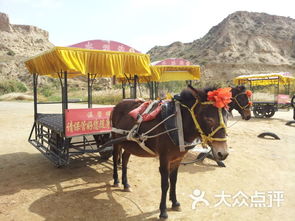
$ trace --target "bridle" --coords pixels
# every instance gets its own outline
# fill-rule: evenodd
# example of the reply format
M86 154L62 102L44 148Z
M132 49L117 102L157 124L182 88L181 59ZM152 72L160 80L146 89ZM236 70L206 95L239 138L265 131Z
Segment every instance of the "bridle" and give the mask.
M225 125L222 113L222 108L218 108L219 118L220 123L218 127L209 134L207 136L202 129L194 113L194 109L196 108L197 104L206 105L212 105L215 103L211 101L202 102L198 102L200 101L194 96L196 100L192 107L191 108L177 100L178 103L189 111L194 122L196 128L199 133L200 133L203 147L204 146L207 146L208 142L217 141L226 141L227 139L226 137L222 138L217 138L213 137L219 130L224 129L226 132L226 125Z
M251 107L252 105L253 104L249 101L246 105L242 106L237 99L237 97L244 94L248 97L246 92L243 92L239 93L235 96L231 98L239 107L241 110L245 110Z

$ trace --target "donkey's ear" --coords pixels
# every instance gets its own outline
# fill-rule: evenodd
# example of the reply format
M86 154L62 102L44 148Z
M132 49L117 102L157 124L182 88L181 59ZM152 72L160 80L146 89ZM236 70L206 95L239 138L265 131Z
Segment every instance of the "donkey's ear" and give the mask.
M242 92L245 91L246 88L244 87L246 86L240 85L236 87L238 90Z
M189 88L196 91L196 89L190 84L189 83L188 88Z
M176 96L175 94L173 98L178 101L181 101L182 100L180 95L178 94L176 94Z
M199 97L198 92L195 88L190 85L188 85L188 87L191 91L193 96L196 98L198 98Z

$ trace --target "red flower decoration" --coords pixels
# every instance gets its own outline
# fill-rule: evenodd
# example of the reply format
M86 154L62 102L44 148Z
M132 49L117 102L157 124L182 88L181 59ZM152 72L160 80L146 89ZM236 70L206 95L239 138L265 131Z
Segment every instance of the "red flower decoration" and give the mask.
M252 91L248 90L245 91L247 92L245 92L248 98L249 96L249 99L252 95Z
M207 94L207 97L208 101L213 101L214 103L213 105L218 108L222 108L224 107L228 108L228 105L231 101L232 96L231 89L232 88L220 88L218 89L213 91L209 91Z

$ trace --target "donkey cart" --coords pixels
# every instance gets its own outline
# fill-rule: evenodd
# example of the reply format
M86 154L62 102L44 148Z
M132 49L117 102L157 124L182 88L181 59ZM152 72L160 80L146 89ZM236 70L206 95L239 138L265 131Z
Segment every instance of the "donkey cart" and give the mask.
M112 155L112 145L106 146L105 143L110 140L111 128L109 118L113 107L104 107L92 108L92 89L96 78L103 77L124 77L126 74L134 76L151 76L149 65L150 61L149 56L144 54L127 52L105 51L84 49L65 47L54 47L54 48L28 60L24 63L33 77L34 103L34 121L28 141L58 167L67 165L74 156L86 153L99 153L102 158L107 159ZM61 86L61 102L38 102L38 77L43 76L58 78ZM69 108L69 104L75 102L84 102L69 99L68 94L68 78L74 78L76 77L87 77L87 85L88 91L87 108L77 109ZM61 103L61 113L40 113L37 105L53 103Z
M294 107L295 101L295 95L290 99L289 95L290 93L290 88L291 84L295 82L295 78L291 74L287 73L271 73L267 74L242 75L235 78L234 81L236 85L242 85L249 84L251 90L256 90L260 89L264 92L266 90L274 95L272 95L273 99L271 101L268 94L267 97L259 98L254 98L253 105L253 113L256 118L264 118L262 117L269 118L274 116L275 112L279 110L287 109L288 110L292 107ZM280 93L283 92L283 94Z

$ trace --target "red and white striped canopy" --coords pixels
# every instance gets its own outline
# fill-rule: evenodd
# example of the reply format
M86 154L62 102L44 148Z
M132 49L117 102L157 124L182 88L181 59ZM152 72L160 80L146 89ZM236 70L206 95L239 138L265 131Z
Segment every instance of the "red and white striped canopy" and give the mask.
M91 40L87 41L84 41L73 45L67 46L70 47L80 48L91 49L100 50L113 51L130 52L141 53L141 52L129 46L122 43L116 41L106 40Z

